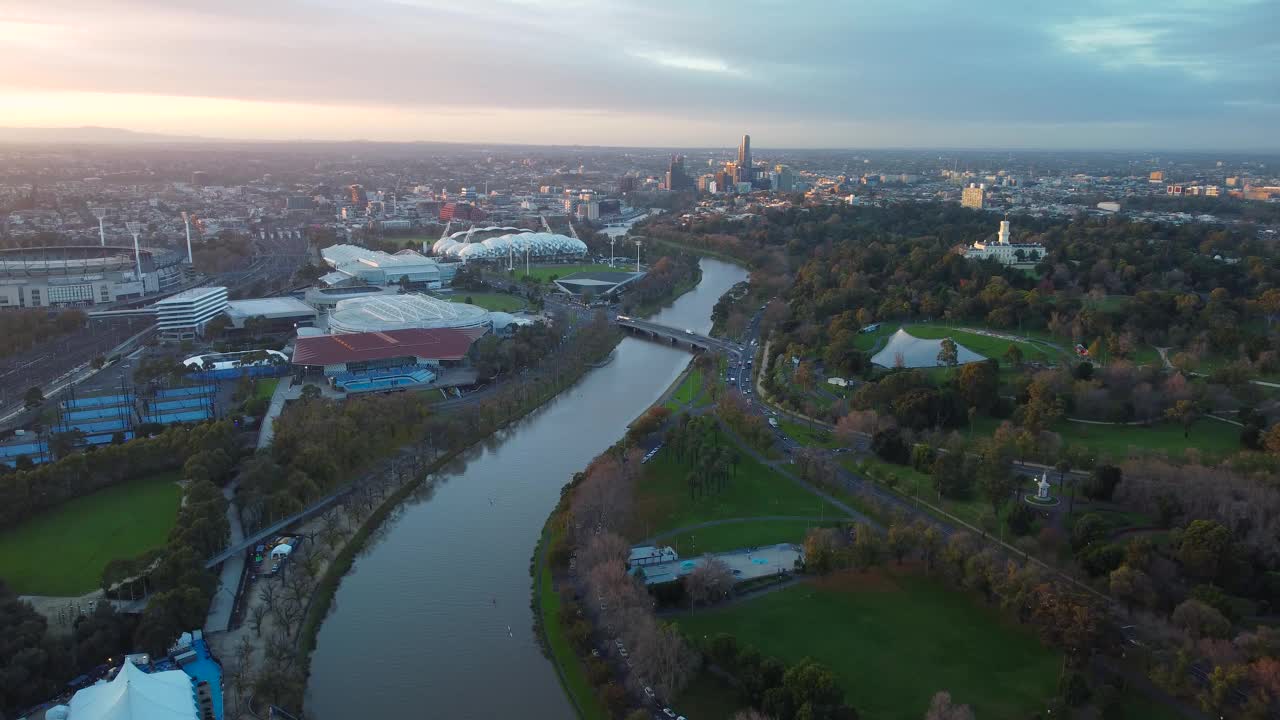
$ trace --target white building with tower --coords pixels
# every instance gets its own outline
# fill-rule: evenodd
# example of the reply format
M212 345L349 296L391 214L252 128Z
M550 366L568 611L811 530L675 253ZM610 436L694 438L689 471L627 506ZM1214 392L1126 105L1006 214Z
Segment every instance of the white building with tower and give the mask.
M975 260L992 259L1005 265L1019 267L1033 267L1046 257L1046 248L1038 243L1011 243L1010 222L1002 219L995 242L978 241L972 244L965 252L965 258Z

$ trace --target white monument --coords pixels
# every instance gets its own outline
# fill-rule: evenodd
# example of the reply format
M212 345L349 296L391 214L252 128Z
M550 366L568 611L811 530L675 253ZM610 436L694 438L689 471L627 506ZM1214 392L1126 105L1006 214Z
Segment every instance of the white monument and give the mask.
M1047 470L1037 484L1037 499L1041 501L1047 501L1050 499L1049 494L1050 483L1047 479Z

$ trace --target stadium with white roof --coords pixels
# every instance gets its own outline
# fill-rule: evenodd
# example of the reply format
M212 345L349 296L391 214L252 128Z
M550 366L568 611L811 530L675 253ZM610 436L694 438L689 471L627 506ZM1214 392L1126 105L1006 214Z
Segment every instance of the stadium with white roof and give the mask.
M490 312L477 306L463 303L453 303L422 294L372 296L339 301L327 320L331 334L374 332L407 329L487 329L491 328Z
M579 258L587 254L587 245L578 239L556 233L538 232L505 227L483 229L484 235L496 230L507 232L475 242L467 242L468 237L474 239L475 235L471 230L453 234L436 242L431 250L436 257L470 262L475 261L495 261L514 256L523 257L527 251L530 259L541 261Z

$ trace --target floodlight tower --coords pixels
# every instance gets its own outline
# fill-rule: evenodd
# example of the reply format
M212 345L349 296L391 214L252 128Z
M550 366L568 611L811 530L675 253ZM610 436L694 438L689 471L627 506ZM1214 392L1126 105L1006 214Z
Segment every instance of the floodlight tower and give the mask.
M91 208L91 212L98 221L99 222L100 240L101 245L105 248L105 236L104 221L107 210L101 207Z
M611 255L610 266L611 268L615 267L615 249L614 249L617 238L616 234L615 236L610 236L611 250Z
M143 290L141 294L145 294L145 283L143 282L142 267L140 257L139 237L142 227L142 223L135 221L127 221L126 228L133 238L135 253L136 270L138 282L143 283Z
M640 256L642 241L636 239L635 243L636 247L636 272L639 273L640 271Z
M514 249L515 241L508 241L509 253L509 257L508 270L509 272L513 271L514 267L513 263Z
M181 216L184 222L186 238L186 242L188 253L188 263L193 266L193 259L190 229L190 217L188 212L182 211Z

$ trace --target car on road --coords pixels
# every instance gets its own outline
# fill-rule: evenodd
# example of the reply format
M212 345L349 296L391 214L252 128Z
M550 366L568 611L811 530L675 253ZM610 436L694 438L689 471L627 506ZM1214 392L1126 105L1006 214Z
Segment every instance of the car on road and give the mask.
M690 329L685 329L685 333L689 335L695 335L694 331Z
M675 719L673 718L677 718L677 714L673 710L669 708L663 708L662 712L665 717Z
M653 690L650 686L645 686L643 689L646 697L651 701L657 699Z

